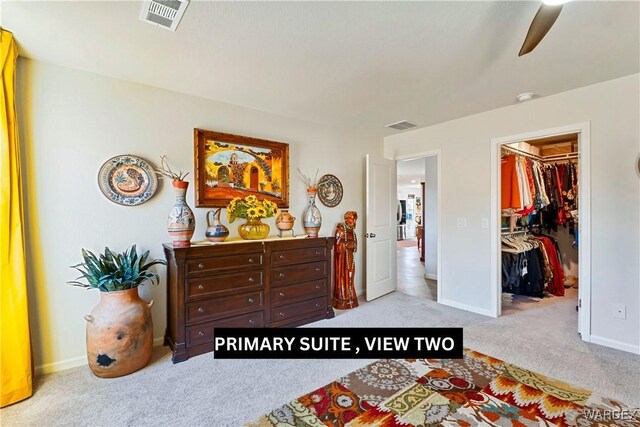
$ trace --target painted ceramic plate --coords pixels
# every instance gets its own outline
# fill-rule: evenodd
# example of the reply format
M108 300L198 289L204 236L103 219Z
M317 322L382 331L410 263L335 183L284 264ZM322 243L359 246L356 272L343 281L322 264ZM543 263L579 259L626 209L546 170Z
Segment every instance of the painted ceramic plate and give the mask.
M339 179L335 175L327 174L320 178L318 185L318 197L323 204L328 207L335 207L341 202L343 195L343 188Z
M131 206L135 206L143 203L150 199L156 192L158 185L157 177L152 167L144 160L138 157L127 155L120 155L110 159L103 164L99 172L98 179L98 183L101 191L111 201L122 205Z

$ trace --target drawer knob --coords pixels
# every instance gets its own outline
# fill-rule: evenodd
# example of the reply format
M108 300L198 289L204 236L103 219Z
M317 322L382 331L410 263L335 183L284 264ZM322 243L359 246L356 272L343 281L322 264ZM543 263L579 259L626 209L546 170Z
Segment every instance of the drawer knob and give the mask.
M202 290L206 287L202 284L199 284L198 287L199 290Z
M198 335L202 337L203 336L206 334L202 331L200 331L199 330Z
M197 310L198 313L204 313L204 309L201 307L200 306Z
M250 297L248 300L248 302L252 304L254 301L254 299Z
M204 264L203 263L199 263L198 266L198 268L202 269L203 267L204 269Z
M317 266L315 269L316 272L319 272L320 270L319 266L318 268Z
M317 308L321 308L321 305L318 303L316 303L315 306Z
M279 254L279 259L285 259L285 255L281 254L280 256Z
M255 323L253 319L249 319L248 322L248 324L253 325L255 324L253 323Z
M283 273L279 273L279 278L284 278L285 276L285 274Z
M284 292L280 292L279 295L280 297L284 297L285 296Z
M315 254L316 255L321 255L321 252L320 251L316 251Z
M249 263L253 263L254 261L254 259L253 258L249 258L248 261Z
M320 290L321 288L321 286L316 284L315 287L315 289Z
M279 316L281 317L285 317L285 314L283 312L279 312Z
M254 278L253 277L249 277L248 282L253 283L254 282Z

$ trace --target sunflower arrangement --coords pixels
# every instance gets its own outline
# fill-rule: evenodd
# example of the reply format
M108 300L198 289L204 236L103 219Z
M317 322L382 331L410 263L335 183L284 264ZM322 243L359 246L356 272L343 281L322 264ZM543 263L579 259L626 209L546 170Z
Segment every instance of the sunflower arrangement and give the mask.
M232 223L238 218L252 219L267 218L272 217L278 214L278 209L276 203L266 200L258 200L256 196L250 195L243 199L239 197L237 197L231 200L227 207L227 217L230 223Z

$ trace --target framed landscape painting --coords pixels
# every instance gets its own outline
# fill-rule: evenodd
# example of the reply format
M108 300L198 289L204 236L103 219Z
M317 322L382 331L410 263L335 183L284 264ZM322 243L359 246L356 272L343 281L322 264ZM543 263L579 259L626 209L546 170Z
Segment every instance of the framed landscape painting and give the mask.
M271 200L283 209L289 206L289 144L200 129L194 129L195 157L196 207L225 207L235 197L255 196L262 200Z

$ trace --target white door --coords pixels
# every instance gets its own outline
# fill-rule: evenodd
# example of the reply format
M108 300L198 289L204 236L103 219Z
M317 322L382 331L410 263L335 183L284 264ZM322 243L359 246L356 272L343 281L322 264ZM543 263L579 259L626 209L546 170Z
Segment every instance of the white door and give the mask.
M369 301L396 290L397 274L396 276L397 262L396 254L397 210L396 165L395 161L374 157L366 155L366 201L365 224L366 277L366 300Z

